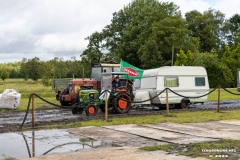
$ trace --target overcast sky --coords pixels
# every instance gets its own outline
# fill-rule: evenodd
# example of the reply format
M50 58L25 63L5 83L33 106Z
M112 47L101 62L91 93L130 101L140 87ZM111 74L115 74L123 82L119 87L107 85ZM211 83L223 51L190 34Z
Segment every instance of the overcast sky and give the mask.
M111 23L112 16L113 12L116 12L132 1L130 0L0 0L0 63L21 61L24 58L29 58L38 57L42 60L49 60L58 57L68 60L74 57L80 60L80 55L87 45L88 41L84 40L87 36L96 31L101 31L106 25ZM195 9L202 12L210 8L216 9L221 11L225 14L227 18L231 17L234 13L239 13L240 1L238 0L172 0L175 4L179 5L182 14ZM159 0L163 2L168 0Z

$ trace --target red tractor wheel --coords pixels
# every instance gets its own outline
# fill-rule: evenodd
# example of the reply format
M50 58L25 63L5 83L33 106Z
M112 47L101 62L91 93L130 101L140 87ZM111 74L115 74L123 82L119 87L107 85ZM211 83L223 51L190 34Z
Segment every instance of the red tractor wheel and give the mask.
M94 106L94 105L90 105L85 108L85 112L87 116L95 116L97 113L97 107Z
M117 94L115 98L114 96L113 103L113 107L114 107L116 112L119 113L124 114L122 113L127 113L131 108L131 97L126 93L121 92Z

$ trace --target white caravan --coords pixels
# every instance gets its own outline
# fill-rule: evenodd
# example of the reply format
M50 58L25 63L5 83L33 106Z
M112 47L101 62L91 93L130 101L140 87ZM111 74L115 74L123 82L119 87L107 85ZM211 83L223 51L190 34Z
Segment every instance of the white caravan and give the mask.
M141 81L135 81L134 85L135 89L135 101L142 101L147 100L155 96L157 97L146 102L140 103L140 105L152 105L161 107L162 104L166 104L166 92L164 92L158 96L157 95L167 87L177 93L186 97L195 97L203 95L209 92L209 85L207 73L205 67L191 66L166 66L154 69L144 70L144 72ZM169 104L175 104L175 106L183 108L188 108L190 103L202 103L207 101L208 95L200 98L184 98L179 96L175 94L168 90L168 100ZM137 102L136 105L139 105Z

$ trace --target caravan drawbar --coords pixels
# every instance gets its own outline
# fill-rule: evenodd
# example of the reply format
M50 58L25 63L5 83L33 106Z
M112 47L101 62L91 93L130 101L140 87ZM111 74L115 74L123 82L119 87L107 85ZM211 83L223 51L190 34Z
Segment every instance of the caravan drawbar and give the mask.
M167 66L153 69L145 70L144 71L141 81L136 81L134 85L135 87L135 101L142 101L150 99L150 100L139 104L142 105L153 105L161 107L161 106L166 104L166 93L164 92L158 96L157 95L166 88L168 88L179 94L185 96L183 97L179 96L169 91L168 100L169 104L173 104L178 107L183 108L188 108L190 103L203 103L208 100L208 95L204 96L200 98L183 98L186 97L197 97L205 94L209 92L209 85L207 73L205 67L193 66ZM150 98L157 96L156 98L152 99Z

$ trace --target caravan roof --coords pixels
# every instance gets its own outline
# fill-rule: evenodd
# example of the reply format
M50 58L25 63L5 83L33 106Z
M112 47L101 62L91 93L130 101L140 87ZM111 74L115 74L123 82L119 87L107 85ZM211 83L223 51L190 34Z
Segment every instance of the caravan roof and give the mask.
M145 70L144 71L142 78L147 77L158 76L162 75L166 76L167 75L171 76L178 75L190 75L203 76L207 75L206 69L204 67L196 66L166 66L162 67L153 69Z

